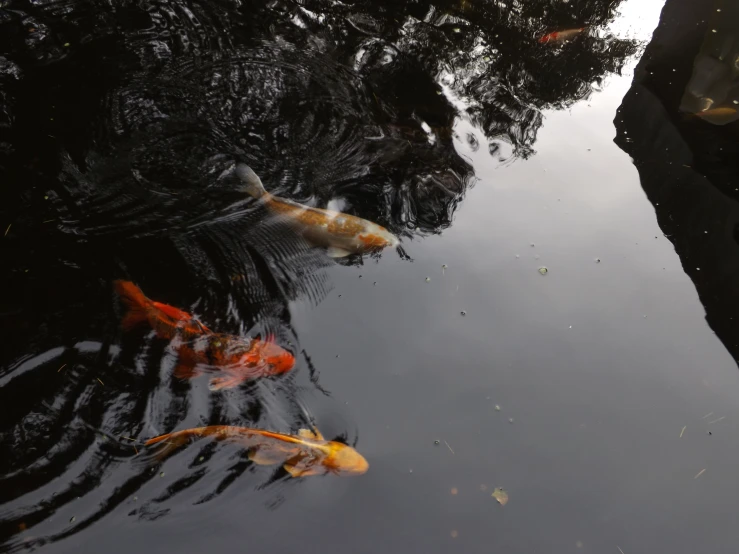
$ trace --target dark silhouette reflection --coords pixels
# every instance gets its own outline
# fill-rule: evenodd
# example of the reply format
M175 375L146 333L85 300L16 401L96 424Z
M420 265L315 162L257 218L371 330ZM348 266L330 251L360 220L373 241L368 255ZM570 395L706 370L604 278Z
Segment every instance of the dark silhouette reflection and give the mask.
M618 132L616 143L632 157L640 175L642 187L655 207L660 228L674 245L686 272L694 282L705 309L707 321L735 359L739 359L739 320L736 316L739 300L736 284L739 274L739 213L736 202L739 198L739 125L731 114L739 102L739 82L736 78L736 63L739 41L739 9L735 2L696 3L684 0L668 0L659 25L638 67L632 88L624 99L615 121ZM694 114L718 108L727 109L724 114L704 116Z
M584 97L609 73L618 71L636 46L603 31L620 2L604 0L533 2L323 2L187 2L168 0L112 6L101 0L61 2L6 0L0 8L0 172L0 217L11 225L3 242L10 264L4 265L0 325L5 346L0 375L0 402L7 407L0 428L4 440L0 445L0 536L12 550L45 543L76 533L117 509L148 520L163 516L178 502L206 502L240 478L254 491L272 482L268 504L276 508L286 496L284 473L256 467L236 448L193 447L155 469L138 463L137 441L187 425L229 424L292 432L311 423L303 403L330 402L290 322L290 302L320 303L331 287L324 269L334 262L237 191L230 170L237 161L251 165L271 192L307 205L335 208L383 225L404 241L446 230L473 177L461 149L487 149L500 164L532 155L543 109L563 108ZM119 277L134 280L150 297L197 314L205 324L234 335L272 335L296 356L297 367L286 376L247 384L229 393L210 394L203 380L175 380L165 343L141 333L123 334L111 282ZM566 44L540 44L538 38L551 31L586 26L587 31ZM459 119L469 121L475 133L458 132Z

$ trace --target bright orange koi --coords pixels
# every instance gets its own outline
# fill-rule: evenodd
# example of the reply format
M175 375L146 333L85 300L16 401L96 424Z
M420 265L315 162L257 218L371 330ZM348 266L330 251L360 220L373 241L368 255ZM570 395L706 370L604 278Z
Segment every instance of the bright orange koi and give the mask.
M296 436L245 427L227 426L210 426L183 430L159 436L145 441L147 446L158 444L166 445L156 456L161 459L192 440L204 437L212 437L217 440L241 445L248 449L249 460L260 465L269 465L282 464L285 470L293 477L328 474L345 475L363 475L368 469L369 465L365 458L353 448L342 443L327 440L317 431L313 432L302 428Z
M585 31L586 27L581 27L583 28L578 28L561 31L556 31L542 36L539 40L540 43L558 42L565 42L572 39L576 36Z
M294 367L294 356L270 340L251 339L213 332L191 315L174 307L148 299L133 282L119 280L114 282L114 287L128 310L122 321L122 329L127 330L147 322L154 330L158 337L172 341L170 347L179 360L174 375L180 379L196 377L204 373L218 373L220 376L210 379L209 388L215 390L232 388L248 380L285 373Z
M272 195L266 191L261 181L254 171L243 163L238 163L235 169L235 173L243 183L242 191L262 201L267 208L274 213L284 216L299 227L304 237L314 245L328 248L329 257L343 257L351 254L378 251L390 246L398 246L399 240L384 227L358 217L331 210L310 207Z

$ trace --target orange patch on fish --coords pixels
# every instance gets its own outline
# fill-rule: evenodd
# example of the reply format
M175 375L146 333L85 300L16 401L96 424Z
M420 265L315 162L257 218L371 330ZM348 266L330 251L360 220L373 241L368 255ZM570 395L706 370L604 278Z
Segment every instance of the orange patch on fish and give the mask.
M382 248L388 246L388 242L385 238L372 234L368 233L358 235L358 239L368 248Z

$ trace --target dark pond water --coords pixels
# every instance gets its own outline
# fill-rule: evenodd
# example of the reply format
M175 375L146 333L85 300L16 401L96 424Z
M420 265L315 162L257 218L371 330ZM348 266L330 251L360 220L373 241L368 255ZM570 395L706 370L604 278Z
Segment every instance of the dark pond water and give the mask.
M2 295L0 299L0 550L11 552L278 552L735 553L737 544L739 349L739 123L739 12L731 1L641 0L269 1L6 0L0 6L0 227ZM123 309L112 287L116 278L136 282L151 299L185 310L218 333L238 337L269 337L296 357L291 372L213 391L207 375L181 380L168 342L145 328L122 332ZM244 447L201 439L157 463L142 443L157 435L204 425L233 425L293 434L312 425L328 438L353 446L370 464L365 475L292 477L279 465L255 465ZM249 163L272 193L306 205L343 211L383 225L401 239L400 249L333 259L240 190L232 168ZM566 40L538 40L552 32L585 28ZM509 495L504 506L491 495L499 487Z

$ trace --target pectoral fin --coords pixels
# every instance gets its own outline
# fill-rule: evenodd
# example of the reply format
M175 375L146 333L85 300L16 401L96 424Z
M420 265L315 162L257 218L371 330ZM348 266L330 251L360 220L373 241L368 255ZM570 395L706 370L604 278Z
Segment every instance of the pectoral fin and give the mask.
M285 457L283 453L273 450L255 447L249 451L248 456L249 460L259 465L273 465L284 461Z
M210 379L208 386L210 391L217 391L225 389L230 389L235 387L242 383L242 379L234 376L229 376L227 377L217 377Z
M289 461L283 464L284 469L293 477L302 477L314 475L321 475L327 472L320 463L315 461L311 462L307 462L303 460L296 463L292 463Z
M314 430L304 429L300 429L298 432L298 437L316 440L325 440L324 438L318 430L314 428Z
M327 250L327 255L332 258L338 258L345 257L351 255L350 251L341 248L335 247L329 247Z

